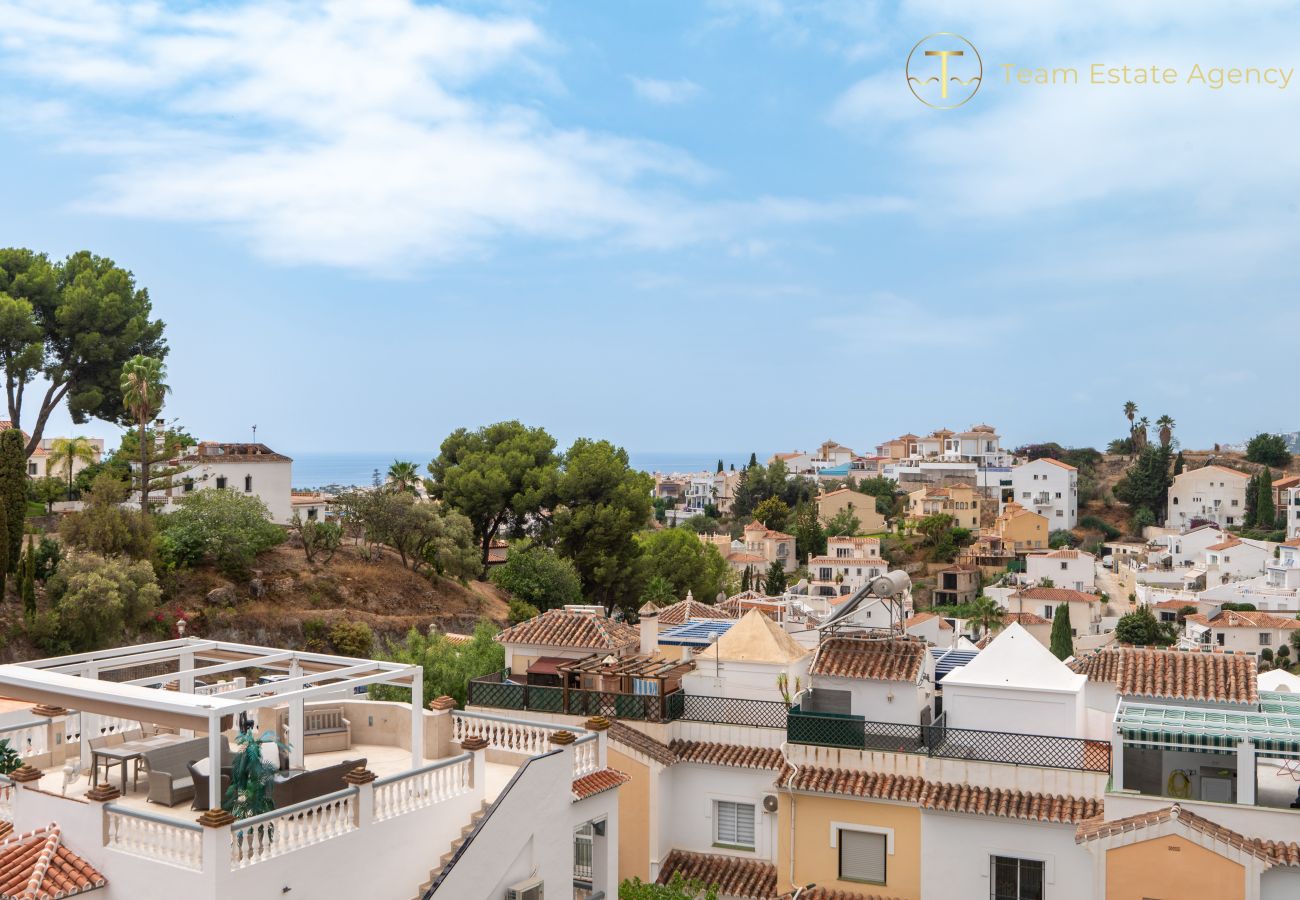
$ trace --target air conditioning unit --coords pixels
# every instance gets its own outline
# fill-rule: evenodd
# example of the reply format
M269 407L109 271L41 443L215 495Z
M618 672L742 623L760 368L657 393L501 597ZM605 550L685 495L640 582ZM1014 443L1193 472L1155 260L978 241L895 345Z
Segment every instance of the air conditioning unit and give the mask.
M544 883L542 879L535 878L519 882L506 889L505 900L544 900Z
M778 808L778 797L774 794L768 794L763 797L762 803L764 810L770 813L775 813Z

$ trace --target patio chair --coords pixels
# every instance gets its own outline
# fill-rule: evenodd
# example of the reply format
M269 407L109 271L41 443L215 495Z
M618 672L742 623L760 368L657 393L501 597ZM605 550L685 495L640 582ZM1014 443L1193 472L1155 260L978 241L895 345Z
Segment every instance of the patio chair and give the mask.
M196 761L188 761L187 767L193 782L194 794L191 805L191 809L197 811L205 811L210 809L209 800L209 775L196 768ZM224 798L231 782L231 766L222 766L220 773L220 797Z

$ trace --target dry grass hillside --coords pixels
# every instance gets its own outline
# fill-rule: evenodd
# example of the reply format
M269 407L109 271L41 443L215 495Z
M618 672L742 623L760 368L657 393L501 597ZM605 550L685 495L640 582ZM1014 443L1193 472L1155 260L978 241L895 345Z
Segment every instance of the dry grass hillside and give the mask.
M364 560L356 546L343 546L328 564L307 564L301 549L287 543L259 557L251 582L234 582L210 568L186 570L171 577L166 605L202 615L193 630L205 636L284 646L303 646L303 622L316 619L330 626L340 621L364 622L380 637L398 637L413 627L423 630L434 624L442 630L469 632L481 617L503 624L508 606L493 584L472 582L467 586L447 579L433 580L404 568L393 552L373 561Z

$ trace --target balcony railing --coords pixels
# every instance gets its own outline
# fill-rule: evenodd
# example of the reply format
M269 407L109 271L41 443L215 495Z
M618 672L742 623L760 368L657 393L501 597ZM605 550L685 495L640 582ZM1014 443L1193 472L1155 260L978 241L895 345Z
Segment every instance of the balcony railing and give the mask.
M950 728L942 715L932 726L869 721L860 716L804 711L797 705L789 710L788 740L792 743L853 749L925 754L934 758L958 759L1094 772L1110 772L1110 742L1063 737Z

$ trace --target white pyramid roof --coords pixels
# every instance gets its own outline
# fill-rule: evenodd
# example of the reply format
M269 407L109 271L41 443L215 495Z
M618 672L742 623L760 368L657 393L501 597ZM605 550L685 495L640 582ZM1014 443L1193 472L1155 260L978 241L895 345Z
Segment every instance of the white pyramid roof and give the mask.
M1257 677L1258 690L1300 693L1300 677L1282 670L1276 670L1260 673Z
M1077 692L1081 690L1087 679L1085 675L1073 672L1018 623L1013 623L998 634L993 641L969 663L945 676L943 685L965 685Z
M723 661L766 663L776 665L786 665L810 654L812 650L802 646L769 617L755 609L750 611L717 640L716 647L702 654L705 658L714 657Z

